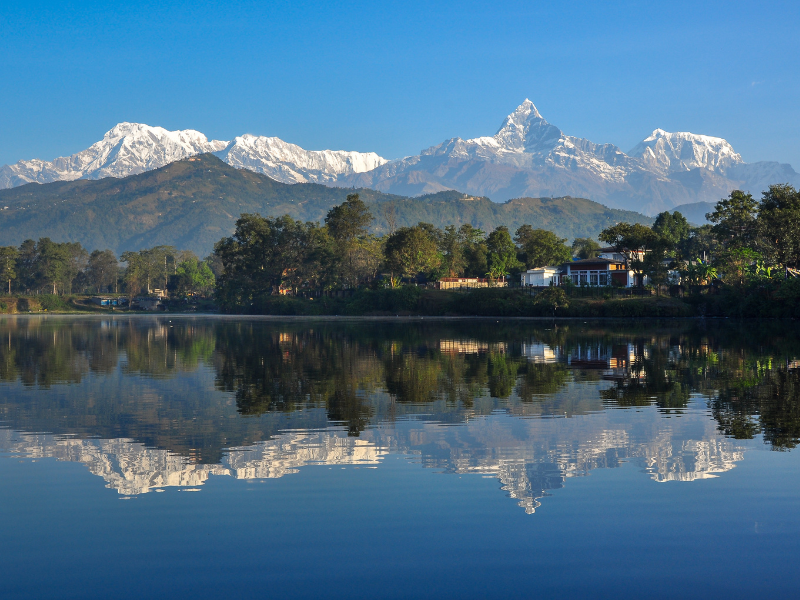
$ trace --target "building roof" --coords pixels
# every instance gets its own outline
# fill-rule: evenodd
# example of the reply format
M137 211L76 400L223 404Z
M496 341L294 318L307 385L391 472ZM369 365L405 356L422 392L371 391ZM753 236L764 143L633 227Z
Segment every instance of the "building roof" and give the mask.
M620 261L611 259L603 258L598 257L598 258L581 259L568 263L569 267L578 266L587 266L590 264L624 264L624 261Z

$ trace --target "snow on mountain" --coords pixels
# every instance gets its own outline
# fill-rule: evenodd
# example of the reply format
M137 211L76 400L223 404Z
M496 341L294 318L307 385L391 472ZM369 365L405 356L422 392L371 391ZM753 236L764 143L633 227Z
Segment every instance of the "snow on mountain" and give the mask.
M451 159L478 160L524 168L549 165L574 169L586 169L605 178L619 180L635 165L619 148L611 144L596 144L588 140L567 135L544 119L531 100L527 99L505 119L495 136L469 139L454 138L422 151L421 156L444 156Z
M260 137L247 134L236 138L221 151L217 152L218 156L234 167L243 168L264 174L275 180L287 183L313 182L318 183L333 183L338 176L365 172L389 162L373 152L365 153L350 151L309 151L275 137Z
M631 150L628 154L639 159L650 168L669 173L701 168L724 173L727 168L743 163L741 157L725 139L685 132L670 133L657 128L652 134Z
M105 134L102 140L73 156L57 158L53 161L25 160L0 168L0 189L14 187L32 182L44 183L108 177L123 177L162 167L169 163L201 153L214 153L233 166L258 172L284 183L312 182L331 183L339 176L360 173L371 170L386 163L385 159L372 152L368 153L329 150L309 151L274 137L239 136L231 142L214 140L210 141L202 133L193 130L173 131L136 123L120 123Z
M452 138L412 156L391 162L365 173L340 177L338 184L372 187L383 192L414 195L453 189L473 195L487 195L497 202L519 197L580 196L612 206L653 214L680 204L717 201L734 189L743 189L756 195L774 183L800 184L800 176L788 165L777 163L745 163L725 139L683 132L671 133L658 129L627 154L612 144L598 144L586 139L568 135L545 120L531 101L526 99L504 121L495 135L470 139Z
M210 141L201 133L193 130L173 131L141 124L122 122L105 134L103 139L84 150L68 157L59 157L52 161L32 160L18 162L0 169L0 188L7 188L32 182L45 183L56 181L69 181L82 178L95 179L106 177L123 177L158 168L175 161L200 153L213 152L223 149L228 143L223 141Z
M284 183L312 182L340 186L368 187L395 194L416 195L454 189L473 195L484 195L498 201L521 197L575 196L588 198L618 208L630 209L652 214L684 203L715 202L735 188L758 194L774 183L787 183L800 187L800 176L790 165L773 162L745 163L725 139L683 132L670 133L658 128L627 154L612 144L600 144L567 134L545 120L528 98L506 117L495 135L464 139L457 136L422 151L419 155L389 161L372 152L310 151L274 137L242 135L229 142L208 140L203 134L192 130L170 132L162 128L122 122L106 134L103 139L80 153L51 161L31 160L0 168L0 189L36 181L41 183L82 178L122 177L160 167L198 153L212 152L233 166L258 172Z

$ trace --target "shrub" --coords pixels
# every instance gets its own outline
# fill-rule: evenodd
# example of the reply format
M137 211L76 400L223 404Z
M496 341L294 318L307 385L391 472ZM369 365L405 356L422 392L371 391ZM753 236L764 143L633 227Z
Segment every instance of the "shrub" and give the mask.
M360 315L378 312L387 313L414 312L418 310L423 291L420 287L412 286L404 286L399 288L388 288L373 290L359 290L347 304L344 309L345 314Z
M70 305L66 303L62 297L56 295L48 294L40 297L39 299L42 309L49 311L47 312L58 311L66 311L71 310Z

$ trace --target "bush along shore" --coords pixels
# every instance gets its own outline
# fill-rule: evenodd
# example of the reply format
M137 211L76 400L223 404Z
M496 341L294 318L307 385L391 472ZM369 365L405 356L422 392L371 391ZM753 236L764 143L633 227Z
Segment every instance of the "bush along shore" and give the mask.
M278 315L406 316L451 316L585 318L615 318L725 316L793 316L789 314L725 314L726 304L719 295L705 295L701 298L677 298L666 296L636 296L615 298L571 296L561 288L550 288L533 295L525 289L478 289L467 292L443 291L410 286L392 289L358 290L349 295L308 299L284 296L265 296L249 305L231 313Z
M510 288L486 288L467 291L446 291L408 285L395 288L363 289L310 298L274 295L264 295L245 306L230 307L220 312L245 315L348 316L471 316L494 317L617 318L681 318L704 317L757 318L798 318L800 314L800 279L790 279L769 284L712 288L699 293L687 292L680 297L635 294L621 297L592 290L552 288L535 291ZM92 303L87 296L38 295L0 297L0 314L54 313L80 313L121 314L142 312L135 309L100 307ZM174 300L159 308L168 312L217 313L219 308L210 300L196 306Z

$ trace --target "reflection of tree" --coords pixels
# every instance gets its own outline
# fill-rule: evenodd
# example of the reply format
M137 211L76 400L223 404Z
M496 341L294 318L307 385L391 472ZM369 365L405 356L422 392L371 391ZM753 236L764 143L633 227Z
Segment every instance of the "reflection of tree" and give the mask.
M50 389L58 393L33 395L20 392L0 396L0 416L21 429L74 434L78 436L125 437L206 460L219 458L224 447L262 439L290 419L320 427L332 423L343 424L350 435L358 435L373 422L410 415L442 422L458 422L502 408L516 414L577 414L552 399L569 384L588 391L581 402L597 403L599 394L608 407L656 406L665 411L684 411L692 394L705 396L721 431L735 438L750 438L760 433L773 448L793 448L800 438L799 372L789 367L800 354L800 338L790 324L762 324L757 328L731 323L717 325L661 323L594 324L573 322L559 326L509 321L353 323L297 322L289 324L261 321L154 317L106 319L10 318L0 322L0 381L26 388ZM208 389L205 376L215 378L216 391Z
M308 406L325 407L330 420L346 424L351 435L356 435L365 428L371 413L368 401L362 393L373 390L380 377L380 366L369 346L363 347L356 341L302 327L292 330L276 331L270 327L238 324L222 324L216 328L218 349L216 359L218 388L235 393L240 414L254 416L273 411L292 412Z
M384 362L385 372L386 389L398 402L413 403L424 403L436 400L442 388L440 377L442 373L441 363L429 354L421 355L414 353L399 353L387 357Z
M546 364L538 364L530 363L521 368L521 374L517 382L515 392L523 402L532 402L536 398L552 394L562 389L569 379L569 373L566 366L560 363Z
M800 374L797 370L787 371L769 370L758 380L751 385L734 385L721 389L719 393L711 402L712 411L715 418L720 424L720 429L727 435L740 439L748 439L759 433L763 434L764 440L776 449L795 448L800 441Z
M198 327L190 322L176 321L172 323L168 321L155 321L145 328L130 326L122 328L122 336L118 338L124 348L126 357L125 372L135 374L142 374L154 377L168 377L182 371L194 371L200 362L210 362L214 349L215 341L212 330L206 327Z
M517 378L517 372L522 363L519 359L515 360L507 357L505 353L490 352L488 355L488 385L491 396L497 398L508 398L514 388Z

